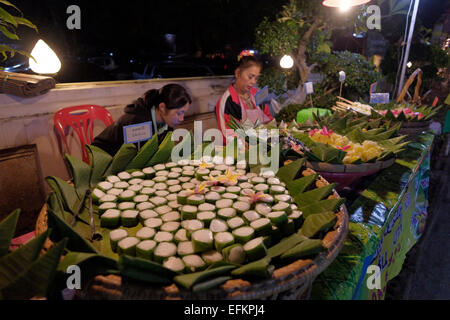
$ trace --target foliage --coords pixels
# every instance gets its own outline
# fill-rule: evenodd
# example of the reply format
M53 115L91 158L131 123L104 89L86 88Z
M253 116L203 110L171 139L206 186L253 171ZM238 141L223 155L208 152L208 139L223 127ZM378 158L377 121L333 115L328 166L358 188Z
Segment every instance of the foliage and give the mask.
M51 234L49 230L31 240L14 251L9 252L9 248L20 214L20 210L15 210L6 218L0 222L0 299L12 299L17 300L30 299L34 297L46 297L47 293L56 273L57 267L66 244L67 240L63 239L46 253L42 255L40 254L43 248L48 235Z
M0 26L0 31L3 35L12 40L19 40L19 36L17 34L17 28L21 25L31 28L37 31L37 27L32 23L28 20L24 18L22 12L14 5L8 1L4 0L0 0ZM0 53L2 56L2 60L5 61L6 59L14 57L16 53L27 56L27 57L31 57L27 52L19 50L14 49L10 46L5 44L0 44ZM8 12L4 7L13 8L19 13L19 17Z

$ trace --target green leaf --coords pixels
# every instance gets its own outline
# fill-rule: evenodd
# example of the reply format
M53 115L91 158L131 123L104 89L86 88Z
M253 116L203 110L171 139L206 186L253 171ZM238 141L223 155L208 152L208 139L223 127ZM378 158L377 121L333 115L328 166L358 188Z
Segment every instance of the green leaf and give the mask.
M20 25L24 25L35 30L36 31L38 31L37 26L33 24L33 23L26 19L22 17L18 17L16 16L15 18L16 22Z
M21 210L17 209L10 214L2 221L0 223L0 257L1 257L8 253L11 241L14 235Z
M16 33L11 32L5 27L0 25L0 32L2 32L5 36L9 38L9 39L18 40L19 38Z
M295 201L295 203L300 204L303 206L307 206L309 203L318 201L322 200L329 195L336 186L338 184L335 183L319 188L303 193L298 194L294 197Z
M174 132L170 131L166 135L164 139L160 145L158 150L155 155L151 158L149 162L147 162L146 166L152 166L157 164L164 163L169 159L170 159L172 150L173 149L175 144L174 143L171 139L172 133Z
M133 144L123 144L118 151L114 156L110 165L106 171L104 175L105 177L109 175L113 175L125 170L127 166L137 154L137 147Z
M218 286L231 279L233 279L229 276L224 276L216 278L210 280L200 283L197 284L192 287L192 290L194 293L199 292L206 291L214 288Z
M332 212L326 212L324 213L320 213L311 215L306 218L301 229L299 230L299 234L309 238L314 237L318 232L323 231L327 231L336 224L337 216Z
M185 136L183 137L182 141L181 141L174 146L173 150L173 154L176 155L181 158L185 159L189 159L193 152L194 148L194 141L191 132L190 132ZM190 154L185 154L181 153L182 149L184 153L184 148L190 150ZM190 146L190 149L186 147Z
M312 175L306 176L296 180L287 183L286 185L290 195L294 198L297 195L305 190L316 180L319 175L318 174L314 174Z
M303 213L303 217L308 217L309 215L313 215L329 211L333 212L337 209L344 203L345 203L345 198L339 198L337 199L328 199L313 203L305 206L306 205L299 205L297 204L299 208Z
M302 158L295 161L287 165L280 168L276 174L277 177L283 182L287 184L293 180L297 175L301 168L304 164L306 160L306 159Z
M118 274L119 272L116 260L97 254L92 253L76 252L70 252L65 255L63 260L59 263L58 267L58 271L63 274L67 276L66 272L68 267L72 265L78 265L82 271L81 275L84 283L84 281L88 281L97 275L102 274Z
M75 231L69 224L51 210L48 210L48 225L53 231L51 235L51 240L55 242L60 240L64 238L64 237L68 237L67 247L69 250L76 251L96 253L99 254L100 252L87 240L81 236L79 232ZM84 225L86 231L90 233L90 226L85 224ZM81 222L77 222L77 224L84 224ZM82 227L78 227L79 230Z
M89 180L91 175L91 170L90 166L81 160L75 157L73 157L66 153L65 157L69 167L72 176L76 191L78 195L79 199L82 199L86 191L90 186Z
M74 187L72 186L62 179L58 177L50 177L52 176L44 178L48 184L57 194L59 199L62 200L64 207L69 211L73 213L77 210L80 200Z
M140 269L145 272L154 274L165 278L170 279L179 274L167 268L166 268L160 264L155 262L136 257L132 257L127 255L121 255L118 264L120 270L122 271L126 269L131 267L136 269Z
M317 52L320 52L331 53L331 49L329 45L327 43L324 43L320 44L317 48Z
M234 266L223 266L212 269L199 272L181 275L176 276L174 279L175 283L185 288L190 289L194 285L205 280L222 275L227 273L231 270L237 268Z
M154 156L158 149L158 137L155 133L155 135L153 135L152 139L148 140L134 158L127 166L126 168L127 170L136 169L143 169L153 156Z
M28 299L37 296L45 296L50 285L56 273L56 269L59 262L67 241L67 239L64 239L49 250L50 251L31 264L27 270L19 274L17 278L7 287L2 290L3 299Z
M0 291L11 284L17 276L23 272L38 258L44 244L49 234L49 229L47 231L41 234L20 247L0 259Z
M267 250L267 257L272 258L278 257L295 246L301 242L306 240L307 238L306 237L299 234L294 234L290 236L283 239L278 243Z
M5 4L3 5L9 6L14 8L18 11L20 12L20 10L14 5L8 1L6 0L0 0L0 3Z
M322 240L318 239L306 239L291 249L282 254L280 258L283 260L293 260L309 256L314 255L324 250L324 248L322 244Z
M103 176L105 172L110 165L112 161L112 156L108 154L108 153L97 147L92 145L85 145L86 148L89 154L91 174L90 177L90 187L93 187L103 180Z
M269 269L269 264L272 258L269 257L265 257L261 259L242 266L236 269L231 272L233 276L238 277L248 277L269 278L271 275L273 270Z
M15 27L19 26L15 18L4 9L1 6L0 9L0 20L3 20L11 24Z

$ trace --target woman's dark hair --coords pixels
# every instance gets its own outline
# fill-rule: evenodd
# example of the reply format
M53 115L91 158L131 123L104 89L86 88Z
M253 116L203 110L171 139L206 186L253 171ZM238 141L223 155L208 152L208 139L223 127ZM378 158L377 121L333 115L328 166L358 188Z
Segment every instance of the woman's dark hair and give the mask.
M236 67L237 70L238 68L242 70L246 69L254 65L255 65L261 68L262 70L263 64L263 63L260 59L255 56L245 56L241 57Z
M151 108L153 106L157 106L161 103L165 103L167 109L177 109L182 107L188 103L192 103L192 100L189 94L184 87L177 84L168 84L159 89L152 89L145 92L143 96L137 100L137 103L145 105L147 108Z

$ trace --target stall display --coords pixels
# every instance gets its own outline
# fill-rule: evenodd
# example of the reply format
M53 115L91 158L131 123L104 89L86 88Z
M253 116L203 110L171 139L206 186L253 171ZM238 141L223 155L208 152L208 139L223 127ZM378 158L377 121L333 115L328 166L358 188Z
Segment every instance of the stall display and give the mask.
M267 170L260 173L249 172L247 164L222 155L194 160L187 158L173 163L169 157L174 146L169 134L158 148L154 138L149 140L138 153L134 145L124 145L113 158L94 146L87 146L90 156L90 166L71 156L66 156L73 179L72 185L56 177L48 177L47 181L54 191L47 202L48 227L58 230L56 238L69 236L68 253L59 267L63 270L67 264L87 264L102 261L109 271L116 269L123 277L146 284L148 297L159 298L166 296L190 298L229 298L240 299L273 297L287 295L305 298L314 278L330 264L342 245L347 231L347 217L343 200L334 190L336 184L330 184L313 171L304 167L305 159L299 159L280 168L276 174ZM164 286L171 286L170 293Z

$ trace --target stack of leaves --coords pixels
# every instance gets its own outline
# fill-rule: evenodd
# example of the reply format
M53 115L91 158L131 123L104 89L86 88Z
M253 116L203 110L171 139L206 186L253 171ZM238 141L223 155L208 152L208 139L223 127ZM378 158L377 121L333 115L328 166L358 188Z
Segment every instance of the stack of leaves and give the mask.
M41 298L46 297L50 286L54 278L58 264L63 253L67 240L63 238L56 245L43 255L40 254L46 240L50 233L50 230L39 235L14 251L9 252L10 244L14 234L19 217L20 210L16 210L0 223L0 299L5 299L22 300L37 297Z

